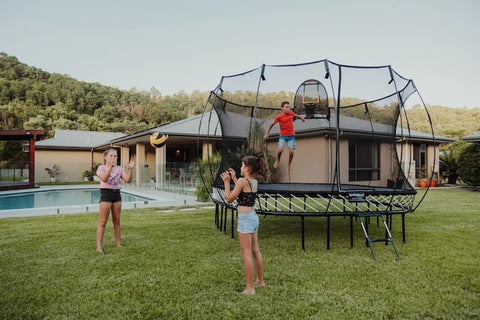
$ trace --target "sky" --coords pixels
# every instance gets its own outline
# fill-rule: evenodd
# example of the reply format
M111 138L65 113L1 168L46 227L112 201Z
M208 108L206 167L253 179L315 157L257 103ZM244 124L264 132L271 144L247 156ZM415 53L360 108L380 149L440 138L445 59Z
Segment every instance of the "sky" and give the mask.
M426 104L465 108L479 107L480 64L476 60L480 51L480 1L476 0L281 0L128 0L84 0L80 1L58 0L0 0L0 50L24 63L50 73L64 74L81 81L94 82L126 90L150 91L153 86L165 96L180 92L211 91L218 85L222 76L241 73L265 65L302 63L326 59L341 64L365 66L391 65L402 77L412 79Z

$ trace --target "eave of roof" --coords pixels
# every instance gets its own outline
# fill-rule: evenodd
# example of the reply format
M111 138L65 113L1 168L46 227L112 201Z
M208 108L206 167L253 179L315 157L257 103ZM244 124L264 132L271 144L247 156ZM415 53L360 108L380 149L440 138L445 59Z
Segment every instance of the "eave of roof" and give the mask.
M176 137L189 138L208 138L214 140L222 138L218 117L216 112L209 112L174 122L165 124L157 127L123 136L109 141L103 144L95 146L98 148L105 148L110 146L131 145L141 142L145 142L150 135L155 132L161 132L167 134L172 138ZM329 120L323 119L310 119L305 122L296 122L296 132L298 136L305 135L331 133L336 131L334 119ZM366 125L364 120L342 116L342 128L338 129L344 133L361 134L365 136L372 136L372 132L363 128L371 128L370 124ZM407 141L428 142L433 142L432 134L416 131L397 128L397 136L403 136ZM379 123L373 123L375 131L375 136L382 137L391 137L391 133L392 127L388 125ZM228 117L226 126L236 125L240 127L239 123L250 122L252 118L237 114L232 117ZM440 136L435 136L435 143L450 143L456 140ZM258 120L265 129L269 125L271 120ZM274 126L271 132L271 137L279 134L278 126ZM214 134L208 134L208 124L213 128L218 128ZM241 133L234 133L229 138L237 137L237 134L241 137Z
M123 133L101 132L93 131L71 130L56 129L54 138L44 140L36 142L36 149L54 149L61 150L59 149L72 150L89 150L93 148L97 145L124 135Z
M470 135L462 137L461 140L463 140L469 142L480 142L480 132Z

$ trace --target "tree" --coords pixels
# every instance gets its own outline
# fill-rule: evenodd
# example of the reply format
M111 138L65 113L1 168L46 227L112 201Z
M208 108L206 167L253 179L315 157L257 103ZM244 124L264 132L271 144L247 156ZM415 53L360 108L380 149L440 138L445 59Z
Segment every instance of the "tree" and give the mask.
M193 91L190 95L182 90L175 94L163 96L154 86L149 92L141 92L134 89L126 91L96 83L89 83L77 80L67 75L49 73L22 63L16 58L0 51L0 125L2 129L42 129L50 130L55 120L73 129L77 126L70 122L77 122L80 126L99 131L123 127L125 118L140 124L128 129L133 130L146 126L152 127L186 118L202 112L210 92ZM455 138L475 133L480 130L480 108L451 108L440 106L428 106L435 128L435 134ZM281 100L293 101L293 92L287 91L271 92L257 95L254 90L244 91L239 90L234 92L225 91L223 96L239 104L253 106L257 98L259 106L274 109L257 110L257 115L268 116L275 114ZM391 106L378 106L371 102L368 106L370 112L369 116L364 114L363 108L353 108L341 112L356 112L358 118L371 117L375 121L381 123L385 113L389 113L396 109ZM407 111L411 129L428 132L430 128L425 118L423 107L417 105ZM343 98L341 102L349 105L363 102L353 98ZM329 97L331 107L333 104L332 97ZM36 123L43 127L35 127ZM98 119L93 118L94 114Z
M37 129L42 130L51 130L53 125L52 121L43 115L38 115L38 116L30 118L29 121L25 122L23 126L25 130L33 130Z

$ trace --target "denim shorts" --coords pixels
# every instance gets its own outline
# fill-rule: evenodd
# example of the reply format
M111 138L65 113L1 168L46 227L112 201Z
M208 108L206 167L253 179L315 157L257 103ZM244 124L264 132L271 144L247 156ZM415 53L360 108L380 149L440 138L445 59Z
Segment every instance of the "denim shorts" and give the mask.
M289 148L292 149L296 149L296 143L295 136L280 136L279 139L278 143L278 147L281 148L285 146L285 143L288 143Z
M111 189L103 188L101 189L100 190L100 202L108 202L113 203L122 201L120 191L120 189Z
M246 213L238 213L238 221L237 232L244 233L255 233L258 231L259 223L259 219L257 214L254 210L250 212Z

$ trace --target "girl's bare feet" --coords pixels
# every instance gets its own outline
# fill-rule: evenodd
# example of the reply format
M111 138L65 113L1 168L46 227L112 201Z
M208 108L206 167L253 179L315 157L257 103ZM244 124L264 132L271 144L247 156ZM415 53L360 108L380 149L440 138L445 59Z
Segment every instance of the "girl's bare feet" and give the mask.
M97 252L103 254L104 253L102 249L96 249Z
M259 281L255 282L255 286L258 287L265 287L265 283L263 281L261 282L257 282Z
M255 290L253 289L254 290L245 289L242 293L242 294L247 295L255 295Z

